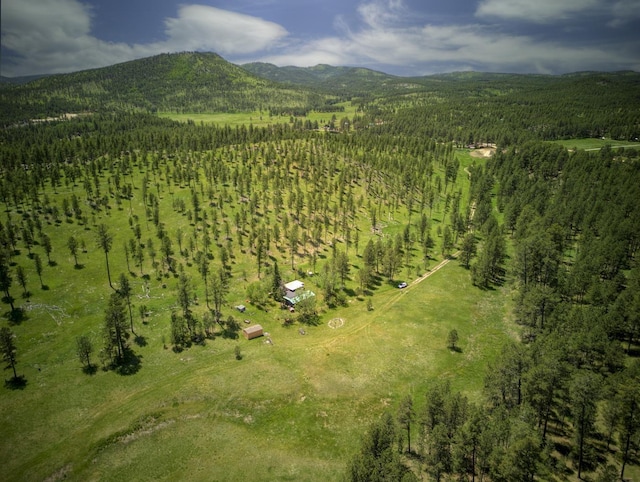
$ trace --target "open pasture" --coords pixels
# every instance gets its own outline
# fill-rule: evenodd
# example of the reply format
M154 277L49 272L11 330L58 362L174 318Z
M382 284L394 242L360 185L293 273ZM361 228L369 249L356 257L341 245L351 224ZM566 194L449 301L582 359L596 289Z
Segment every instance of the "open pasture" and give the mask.
M23 317L12 319L8 304L2 305L5 322L16 335L18 372L27 382L21 389L0 392L0 449L5 456L0 472L1 480L67 479L72 480L175 480L338 480L364 429L385 410L395 411L399 399L411 392L419 407L430 380L443 377L472 398L478 397L487 363L495 358L512 329L501 290L482 291L471 287L468 272L455 260L424 281L400 291L383 276L376 276L370 295L358 295L356 276L367 241L398 236L409 217L402 198L390 188L394 178L372 175L358 162L343 162L349 151L341 151L322 135L322 142L300 141L226 148L206 153L149 153L146 159L134 152L114 161L98 160L86 183L72 181L46 187L40 198L6 203L2 221L27 229L38 222L53 246L49 263L41 240L27 245L21 230L12 260L12 274L21 265L27 275L26 294L15 280L9 289ZM239 333L214 327L214 336L178 352L172 350L170 317L181 310L176 300L179 274L187 273L193 295L191 309L200 321L207 310L204 287L195 262L197 252L206 249L210 235L212 268L220 266L223 250L231 277L229 291L221 309L224 319L232 315L243 328L245 319L262 325L269 336L247 341ZM124 372L102 369L109 360L100 360L106 304L112 292L107 277L105 253L97 246L96 231L104 223L114 239L108 258L114 288L121 272L130 277L134 332L127 341L135 357ZM266 277L277 260L284 281L301 277L318 296L318 322L310 325L286 324L289 312L272 303L259 310L247 296L248 286ZM344 303L333 309L324 306L322 268L333 257L330 241L349 254L350 273L345 280ZM94 373L85 373L76 355L76 338L85 335L94 343ZM460 175L447 187L466 203L469 180L463 169L473 162L467 154L460 153ZM409 281L425 271L419 247L410 250L409 266L394 275ZM271 234L261 276L257 274L255 238L269 228ZM439 245L436 227L444 218L444 191L433 204L429 229ZM145 248L142 267L123 248L133 240ZM446 349L446 335L454 327L460 335L460 353ZM329 220L312 242L312 221L324 210ZM172 239L171 265L164 262L159 234ZM428 182L443 189L444 166L437 164ZM292 253L285 226L298 226L300 236ZM70 235L79 241L77 265L67 246ZM45 264L40 277L33 266L36 253ZM380 222L377 234L370 228L373 209ZM247 312L240 314L233 307L245 303ZM416 235L418 215L414 211L412 232ZM83 201L74 215L74 196ZM441 258L436 247L429 265ZM453 156L438 145L438 156ZM352 234L350 247L344 235L349 228ZM353 235L360 233L358 255ZM342 319L331 328L328 321Z
M159 117L166 118L182 122L192 121L197 124L202 123L222 126L226 125L233 126L237 126L242 125L247 126L262 127L274 124L290 123L292 117L288 115L270 115L268 111L255 111L253 112L223 113L182 113L182 114L167 112L159 113ZM310 111L305 117L299 116L293 118L299 121L304 122L308 120L312 122L318 122L321 127L330 122L334 114L337 121L344 117L352 118L356 112L356 108L346 101L345 103L337 104L344 107L344 112L337 112L333 113Z
M474 398L479 394L487 364L496 356L511 327L505 316L502 293L469 289L468 272L454 261L421 283L401 291L388 286L374 297L374 311L367 311L364 302L351 298L347 307L323 314L319 326L305 327L306 335L299 335L297 327L283 327L272 314L249 309L247 315L264 326L274 343L266 344L262 338L249 341L218 338L176 354L161 347L168 323L166 315L154 314L148 324L139 328L148 345L134 348L142 360L139 372L128 377L100 370L93 376L83 374L73 352L72 319L48 328L48 338L56 337L56 358L47 360L37 347L46 335L33 334L32 346L22 344L21 368L29 383L24 390L3 392L3 453L15 454L3 465L3 480L41 479L63 472L72 480L187 478L194 480L283 480L335 480L340 476L364 429L385 410L394 410L398 401L409 392L420 402L431 379L450 378L453 387ZM454 327L460 334L460 354L446 349L446 334ZM331 330L328 321L339 316L345 323ZM233 355L236 344L240 346L243 358L237 361ZM35 318L24 323L44 325L48 320Z

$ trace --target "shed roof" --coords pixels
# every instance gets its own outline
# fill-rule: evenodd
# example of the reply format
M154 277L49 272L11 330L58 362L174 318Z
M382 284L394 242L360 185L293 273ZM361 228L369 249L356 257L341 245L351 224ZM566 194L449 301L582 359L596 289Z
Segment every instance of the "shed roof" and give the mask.
M261 325L257 324L256 324L243 329L243 333L246 338L249 339L263 335L263 329Z
M298 280L295 280L285 284L284 287L289 291L295 291L300 288L304 287L304 283L303 282Z

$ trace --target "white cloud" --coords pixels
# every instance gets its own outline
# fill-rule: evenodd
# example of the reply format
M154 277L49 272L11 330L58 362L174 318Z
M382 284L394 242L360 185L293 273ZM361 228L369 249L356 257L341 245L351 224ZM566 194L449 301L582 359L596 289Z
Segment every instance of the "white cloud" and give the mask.
M166 32L169 38L165 45L183 50L200 50L209 49L224 55L246 54L266 49L287 35L287 31L278 24L250 16L201 5L180 6L177 18L166 19Z
M91 9L76 0L2 0L1 44L20 58L13 66L4 61L2 75L25 75L37 73L58 73L103 66L166 52L197 50L210 50L226 56L262 51L276 45L287 35L287 31L280 25L258 18L201 5L184 5L179 8L177 17L165 20L167 40L146 44L115 43L102 41L91 34Z
M402 14L406 12L406 10L402 0L378 0L367 3L362 3L358 6L357 10L363 21L369 26L375 28L384 25L388 25L398 21L402 18Z
M640 19L640 0L620 0L613 3L612 10L613 19L607 25L611 27L619 27L627 24L633 21Z
M259 18L201 5L182 5L175 16L165 20L165 40L143 44L134 44L106 42L96 38L91 31L92 10L78 0L2 0L2 46L12 53L13 64L6 54L2 62L3 75L65 72L103 66L165 52L204 50L214 51L235 62L258 60L283 65L309 66L324 63L335 65L364 65L382 70L421 73L470 69L518 72L558 73L579 70L639 69L638 41L602 42L583 47L559 40L553 42L534 36L509 33L500 20L528 16L529 20L540 23L590 9L607 0L539 0L532 6L523 0L483 0L476 13L477 23L452 25L430 23L409 10L402 0L370 0L358 5L359 23L350 25L344 15L336 18L333 26L336 35L312 39L293 39L282 26ZM617 0L607 4L603 25L610 20L609 27L622 27L627 20L640 17L640 0ZM498 7L503 7L498 18L490 17L491 27L482 22ZM603 29L612 33L617 29Z
M534 23L551 23L568 18L570 16L583 12L587 12L599 7L601 0L538 0L534 1L528 0L482 0L479 5L476 11L476 16L486 18L494 18L516 20Z
M340 21L340 37L329 37L313 41L280 54L271 56L264 60L280 65L312 66L318 63L326 63L342 65L367 65L384 69L393 66L398 68L409 67L414 71L429 72L438 72L437 66L447 65L447 70L467 70L472 66L482 70L518 72L553 73L592 69L603 69L638 68L638 61L631 65L628 57L619 49L600 47L576 47L558 42L542 41L530 36L502 33L494 28L479 24L457 25L427 25L408 27L397 8L389 7L385 12L383 3L377 2L359 7L364 27L354 31Z

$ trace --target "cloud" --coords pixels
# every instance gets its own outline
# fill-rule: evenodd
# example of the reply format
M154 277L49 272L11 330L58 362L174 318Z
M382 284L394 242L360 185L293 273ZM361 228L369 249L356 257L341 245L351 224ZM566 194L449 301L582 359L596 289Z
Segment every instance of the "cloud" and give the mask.
M607 25L614 28L623 26L633 21L640 19L640 0L619 0L614 3L612 7L612 12L613 18Z
M2 0L1 36L2 46L9 55L3 55L2 74L12 76L39 73L57 73L104 66L166 52L201 50L214 51L224 56L230 56L266 50L276 45L289 34L281 25L258 18L201 5L184 5L179 8L177 17L165 19L166 40L145 44L134 44L107 42L100 40L91 34L92 9L76 0Z
M341 17L338 23L340 35L315 40L269 57L263 60L280 65L310 66L319 63L326 63L342 65L365 65L383 70L419 72L423 74L455 70L467 70L471 69L516 72L545 73L558 73L590 69L597 70L614 70L628 68L638 68L638 58L618 46L576 46L558 41L545 41L530 35L520 35L502 31L494 26L481 24L443 25L428 24L408 26L410 13L394 4L377 1L361 5L358 11L361 16L362 26L358 29L349 28Z
M402 14L406 12L405 6L401 0L378 0L367 3L362 3L358 6L357 10L364 23L370 27L375 28L384 25L388 25L397 22L402 19Z
M91 29L93 10L78 0L1 0L2 74L11 76L41 73L58 73L98 67L166 52L187 51L215 51L232 62L265 61L280 65L312 66L321 63L336 65L360 65L385 71L411 75L468 69L516 72L559 73L580 70L640 70L640 40L632 30L630 20L640 18L640 0L539 0L532 6L523 0L482 0L471 23L446 24L410 10L402 0L364 0L356 7L357 21L347 14L337 16L333 24L333 35L317 38L295 38L281 25L258 18L203 5L181 5L173 17L165 19L165 40L136 44L103 41L93 35ZM538 31L553 28L541 23L595 11L604 12L595 41L581 44L571 36L555 35L553 42ZM513 18L533 22L527 29L527 35L513 28Z
M246 54L267 49L283 38L287 36L287 31L278 24L250 16L201 5L180 6L177 18L166 19L166 32L169 38L164 44L172 48L178 48L184 50L200 50L209 49L224 55Z
M599 7L601 0L538 0L534 1L528 0L482 0L479 5L476 11L476 16L483 18L495 18L511 20L520 20L525 22L545 24L546 23L552 23L569 18L569 17L580 13L587 12Z

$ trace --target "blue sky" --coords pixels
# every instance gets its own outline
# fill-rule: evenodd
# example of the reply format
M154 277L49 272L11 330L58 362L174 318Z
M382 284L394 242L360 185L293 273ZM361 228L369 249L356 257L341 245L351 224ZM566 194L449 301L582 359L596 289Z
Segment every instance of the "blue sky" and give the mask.
M271 62L277 65L313 66L320 63L366 67L398 75L418 75L465 70L555 74L587 70L640 70L640 37L637 26L640 19L640 0L266 0L201 0L194 2L170 0L1 0L1 44L0 73L5 76L68 72L104 66L166 52L195 51L212 51L237 64L255 61Z

